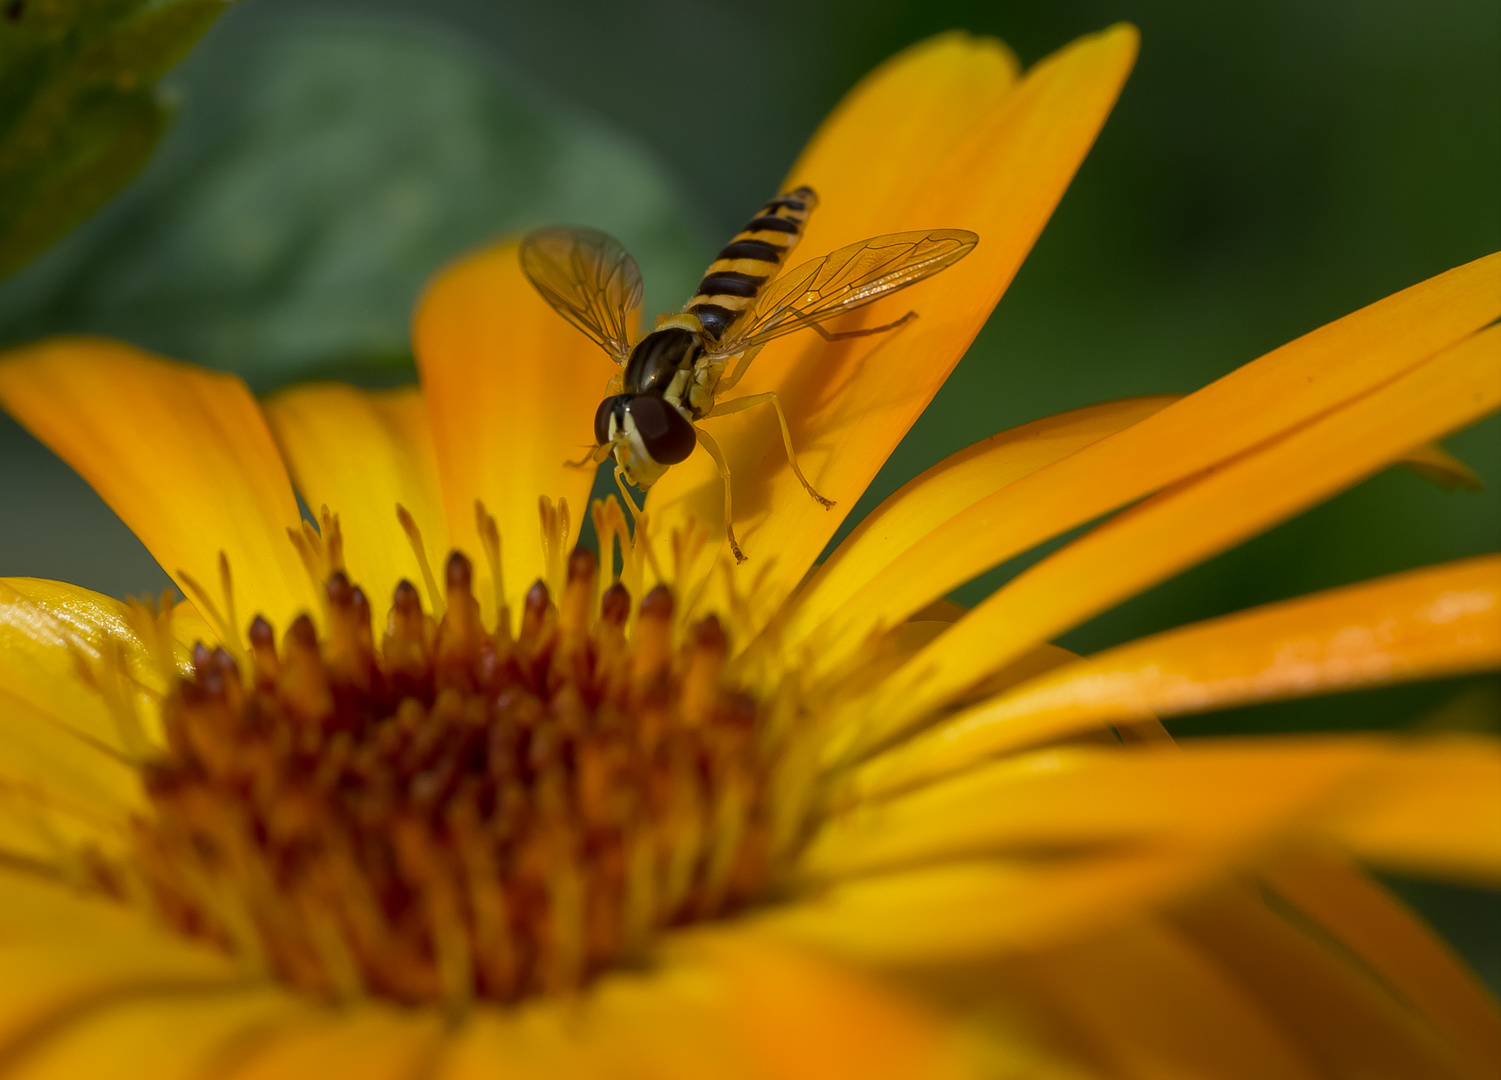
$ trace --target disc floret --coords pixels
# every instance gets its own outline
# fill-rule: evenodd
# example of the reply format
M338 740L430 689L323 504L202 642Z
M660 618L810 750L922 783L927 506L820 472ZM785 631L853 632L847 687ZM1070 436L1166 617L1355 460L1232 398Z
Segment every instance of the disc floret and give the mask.
M253 958L297 989L333 999L373 994L409 1003L515 999L579 987L597 973L640 957L663 928L727 913L759 895L773 874L768 777L775 768L756 701L731 688L724 674L730 645L715 617L679 628L672 590L658 585L632 614L632 598L618 581L600 593L596 557L581 548L569 558L565 588L556 601L541 580L528 592L514 633L505 612L487 628L473 594L471 563L457 552L446 561L444 616L434 621L410 582L398 584L382 634L375 634L369 600L340 570L327 579L327 631L303 614L280 636L259 616L249 627L246 671L223 649L196 648L191 675L164 702L165 750L146 772L153 814L135 822L135 869L162 916L179 931Z

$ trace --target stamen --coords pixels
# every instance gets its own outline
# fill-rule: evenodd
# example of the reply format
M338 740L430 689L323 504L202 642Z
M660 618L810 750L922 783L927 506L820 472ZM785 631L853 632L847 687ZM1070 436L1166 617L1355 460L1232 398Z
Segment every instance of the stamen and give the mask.
M369 606L361 591L351 586L345 573L341 569L330 578L325 589L329 611L329 639L325 664L334 679L348 684L363 692L369 692L375 671L375 659L371 642Z
M706 582L706 576L695 573L695 568L700 558L708 548L709 542L715 535L715 531L701 525L695 516L690 515L683 525L673 529L670 538L673 559L674 581L681 582L700 580ZM683 609L685 614L694 609L697 596L687 598Z
M638 565L633 565L631 535L619 502L613 494L602 500L595 500L590 508L599 545L602 568L600 583L603 590L618 580L623 580L628 588L638 594L642 591ZM618 576L614 570L614 553L617 542L622 555L622 565Z
M241 625L237 616L234 596L233 581L230 564L225 551L221 550L218 557L218 562L221 592L225 605L225 619L227 627L236 628ZM244 663L247 659L238 634L229 633L221 639L234 656L237 662Z
M344 569L343 538L338 516L330 513L329 507L325 504L320 507L320 537L323 542L322 553L327 577Z
M258 615L252 622L249 628L248 635L251 647L252 667L257 688L264 690L272 689L279 683L281 668L275 646L273 626L263 617Z
M297 719L303 722L301 730L305 737L299 740L298 746L306 752L315 752L322 738L318 723L333 712L334 702L325 667L322 662L315 629L310 619L304 613L293 622L282 642L282 668L278 686L278 695Z
M550 498L544 495L539 498L539 512L545 571L544 579L553 590L560 592L564 583L563 577L566 547L571 530L571 521L567 499L560 499L555 507Z
M96 645L99 657L95 663L78 643L69 641L75 669L81 680L102 698L113 721L120 748L127 760L141 762L149 759L153 745L136 710L133 683L127 671L126 653L122 643L112 637L107 637Z
M401 580L396 588L386 630L381 642L386 674L403 697L422 696L424 691L430 692L430 661L437 627L423 613L417 590L409 581Z
M670 659L670 647L674 601L671 591L664 586L658 586L650 592L642 603L636 629L636 636L631 675L637 694L642 694L656 683L666 672Z
M439 689L453 687L466 692L474 688L482 647L486 642L480 619L479 606L472 593L472 566L469 560L459 552L452 552L445 569L447 609L438 629L436 648L436 665Z
M228 640L235 636L234 624L228 622L205 588L195 578L179 567L174 573L174 577L183 583L202 613L208 618L218 633L220 640Z
M171 626L176 599L171 589L164 589L159 598L128 598L125 618L132 631L143 644L151 657L164 686L171 687L179 676L176 657L176 645Z
M504 584L501 538L495 518L487 512L482 501L475 499L476 526L491 574L493 584L496 615L496 635L508 640L510 636L510 616Z
M320 509L320 529L303 520L298 529L287 528L288 537L297 551L316 593L323 599L323 585L333 575L343 570L343 541L338 515L330 513L329 508L324 504ZM230 622L231 626L238 626L238 622Z
M682 708L685 721L691 726L700 726L708 721L717 702L728 652L728 642L717 619L711 616L696 626L692 632L692 644L682 692Z
M428 595L429 602L433 609L436 618L441 619L444 613L444 601L426 554L420 531L410 513L401 504L397 503L395 509L400 524L416 557Z

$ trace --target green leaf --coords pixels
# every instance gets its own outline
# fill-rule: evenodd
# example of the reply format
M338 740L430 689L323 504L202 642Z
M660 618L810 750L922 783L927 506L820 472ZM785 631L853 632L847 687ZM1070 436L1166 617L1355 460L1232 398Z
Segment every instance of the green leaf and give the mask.
M0 14L0 278L15 271L94 211L141 170L166 125L168 111L154 87L227 5L227 0L173 0L165 3L125 0L8 0Z
M675 307L686 298L712 249L696 226L698 217L647 153L600 124L532 95L463 43L424 28L354 15L289 16L246 6L224 21L173 77L182 100L180 115L151 165L116 205L0 290L0 341L63 331L106 332L176 357L240 372L261 389L313 375L410 370L407 319L424 281L448 259L499 236L544 223L586 224L620 236L643 266L650 306Z

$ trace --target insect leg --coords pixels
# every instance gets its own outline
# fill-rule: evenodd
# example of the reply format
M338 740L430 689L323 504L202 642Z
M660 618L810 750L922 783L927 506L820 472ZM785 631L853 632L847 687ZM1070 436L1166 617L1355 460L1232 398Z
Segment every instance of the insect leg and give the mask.
M891 323L877 327L838 332L832 332L825 330L820 324L809 322L809 326L822 336L825 340L830 342L872 335L889 331L899 327L917 316L916 311L909 311L905 315Z
M610 452L610 444L603 444L593 448L588 455L577 461L568 461L564 463L565 467L574 468L587 468L595 466L606 458Z
M613 475L622 498L630 513L634 525L639 525L641 513L634 501L628 494L621 467L617 462L614 468Z
M732 389L743 377L751 363L765 345L759 345L752 348L742 355L732 372L726 377L720 380L714 389L714 393L723 393Z
M785 413L775 392L766 392L716 404L702 419L728 415L764 403L772 404L778 417L785 449L789 463L795 475L812 498L827 509L833 506L834 502L825 498L818 493L804 475L799 467L793 447L790 429Z
M747 560L739 546L733 533L731 497L731 480L729 468L717 443L706 433L695 426L695 434L697 439L716 464L724 485L724 513L727 535L731 550L738 564Z

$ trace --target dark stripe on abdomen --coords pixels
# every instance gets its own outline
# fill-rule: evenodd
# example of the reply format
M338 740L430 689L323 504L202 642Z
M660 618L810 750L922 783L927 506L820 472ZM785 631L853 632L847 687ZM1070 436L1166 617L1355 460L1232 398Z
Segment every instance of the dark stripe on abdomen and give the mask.
M700 284L687 310L698 317L706 337L718 342L738 320L752 317L758 293L778 271L784 259L799 242L808 217L819 201L811 188L804 186L770 199L755 217L722 249Z
M748 223L742 232L771 231L794 234L799 233L802 227L801 222L787 218L772 216L759 216Z
M766 279L764 276L753 275L732 271L723 271L710 274L702 280L696 295L704 296L721 295L740 297L753 297Z
M719 339L738 314L716 304L698 304L689 308L690 312L698 318L706 333L715 340Z
M783 249L764 241L750 239L748 240L737 240L726 246L716 257L716 261L750 259L769 262L774 264L779 263Z

